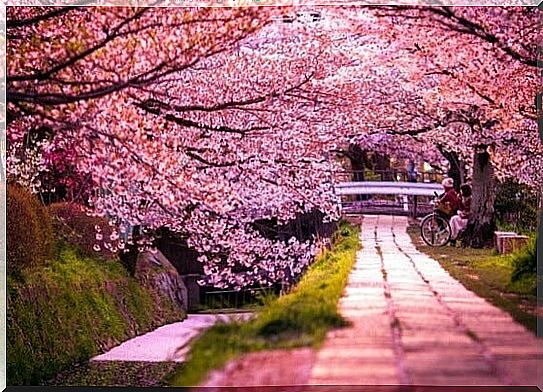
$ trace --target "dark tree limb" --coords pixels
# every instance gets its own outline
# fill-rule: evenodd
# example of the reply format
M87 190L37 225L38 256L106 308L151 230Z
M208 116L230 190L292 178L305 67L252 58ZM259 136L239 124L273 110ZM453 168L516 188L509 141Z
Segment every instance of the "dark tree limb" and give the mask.
M49 19L55 18L63 15L69 12L81 9L81 7L62 7L41 15L32 18L24 19L8 19L6 22L6 28L17 28L29 26L38 24Z

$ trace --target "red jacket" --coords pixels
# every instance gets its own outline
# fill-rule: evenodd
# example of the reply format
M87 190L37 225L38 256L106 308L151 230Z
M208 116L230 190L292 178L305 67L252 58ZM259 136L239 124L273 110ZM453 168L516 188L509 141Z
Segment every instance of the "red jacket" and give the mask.
M452 188L451 188L441 197L440 202L451 209L451 213L455 213L458 209L460 206L461 201L456 191Z

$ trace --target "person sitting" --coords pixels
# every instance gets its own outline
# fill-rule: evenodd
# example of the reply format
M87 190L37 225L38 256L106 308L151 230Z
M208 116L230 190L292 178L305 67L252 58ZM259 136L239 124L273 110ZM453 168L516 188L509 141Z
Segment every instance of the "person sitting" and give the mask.
M460 200L457 193L454 188L454 180L451 178L447 178L442 181L442 185L444 189L444 194L440 196L439 203L439 210L448 217L450 217L455 214L460 204Z
M460 189L461 197L460 206L457 214L452 217L450 221L451 233L451 245L455 246L459 233L467 227L468 222L470 215L471 206L472 190L471 186L467 184L463 184Z

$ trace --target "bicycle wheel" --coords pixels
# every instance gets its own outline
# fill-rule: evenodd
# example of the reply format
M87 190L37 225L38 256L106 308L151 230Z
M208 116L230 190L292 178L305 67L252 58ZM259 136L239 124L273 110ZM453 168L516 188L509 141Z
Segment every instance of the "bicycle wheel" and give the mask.
M422 221L420 227L421 236L424 242L428 245L433 247L437 247L446 245L449 241L451 236L451 229L449 224L447 220L441 216L437 214L432 214L425 217Z

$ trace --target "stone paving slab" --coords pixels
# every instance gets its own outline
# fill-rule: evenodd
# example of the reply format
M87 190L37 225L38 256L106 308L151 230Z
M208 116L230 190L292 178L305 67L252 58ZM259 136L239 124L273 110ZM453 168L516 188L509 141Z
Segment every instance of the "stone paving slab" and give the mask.
M336 355L327 353L326 351L340 351L354 349L358 350L359 349L373 348L385 350L394 349L391 336L380 334L375 336L369 335L364 339L355 339L351 337L337 337L333 339L333 342L326 343L319 352L319 356Z
M229 314L189 314L184 321L166 325L158 328L153 331L126 341L103 354L93 357L90 361L121 361L162 362L168 361L179 362L184 362L190 349L189 342L206 329L219 322L227 323L233 320L245 320L251 317L253 313L233 313Z
M330 360L335 359L341 359L346 361L353 360L363 360L367 361L369 359L376 361L380 361L387 362L394 358L394 352L391 346L389 347L368 347L364 346L358 347L349 346L341 350L325 350L329 347L323 347L324 351L321 356L322 358L326 358Z
M389 379L395 377L396 369L389 363L379 363L375 362L369 363L366 361L354 360L349 363L342 359L336 361L330 360L324 365L319 364L314 367L312 376L320 378L329 377L337 379L340 378L349 378L353 377L360 379L363 374L367 376L371 375L381 377L386 375Z
M352 323L349 327L329 332L316 360L310 383L330 385L394 385L400 384L423 385L532 385L543 386L541 363L543 356L542 340L513 320L509 314L494 306L467 289L443 269L437 261L417 251L406 231L407 221L405 217L377 216L364 216L360 238L362 246L340 302L340 311Z
M441 349L446 350L451 347L470 347L473 345L471 340L467 335L455 332L449 333L444 337L442 332L427 332L423 335L417 331L402 331L402 341L405 351L416 350L423 350L425 351L438 348Z
M382 366L378 365L372 366L354 366L354 372L352 367L344 367L341 362L335 364L331 363L325 367L318 365L313 368L311 381L310 384L317 385L390 385L390 380L395 377L395 369L389 365Z

